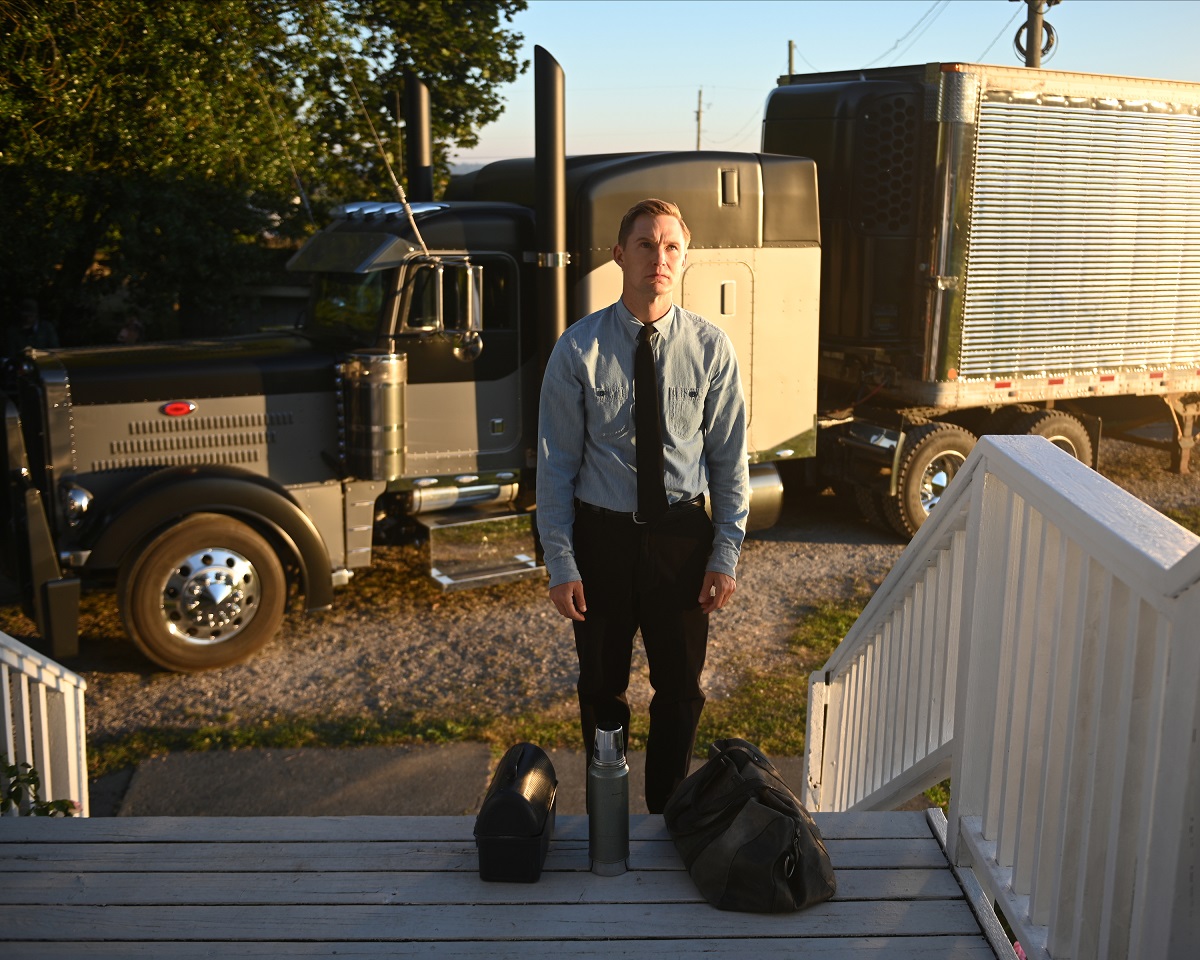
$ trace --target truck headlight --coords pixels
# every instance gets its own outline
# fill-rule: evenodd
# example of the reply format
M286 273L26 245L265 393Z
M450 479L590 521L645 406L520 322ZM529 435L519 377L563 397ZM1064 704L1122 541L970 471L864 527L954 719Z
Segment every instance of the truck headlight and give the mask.
M62 488L62 498L64 513L68 524L72 527L78 526L82 522L93 499L93 495L86 489L76 484L68 484Z

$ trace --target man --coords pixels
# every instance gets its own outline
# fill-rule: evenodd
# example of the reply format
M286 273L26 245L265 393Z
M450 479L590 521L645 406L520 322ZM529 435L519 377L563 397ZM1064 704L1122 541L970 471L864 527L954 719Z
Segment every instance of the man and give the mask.
M573 324L555 345L547 366L541 394L537 481L538 525L550 578L550 597L559 613L572 620L580 668L578 693L585 746L590 757L597 725L629 729L628 685L634 635L640 627L653 686L646 763L646 801L649 812L660 812L687 772L705 696L699 684L706 651L709 614L724 607L735 590L735 569L745 529L749 498L744 403L735 355L726 334L704 319L673 304L671 296L683 273L690 234L675 204L650 198L633 206L622 220L612 257L624 274L620 301ZM703 509L706 493L711 504L712 521ZM638 383L639 352L643 379Z

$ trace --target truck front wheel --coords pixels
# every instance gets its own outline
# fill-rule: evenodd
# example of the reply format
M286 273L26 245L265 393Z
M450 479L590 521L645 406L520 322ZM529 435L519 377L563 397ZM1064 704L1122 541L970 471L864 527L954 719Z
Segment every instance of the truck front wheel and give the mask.
M261 535L242 522L217 514L193 514L160 534L121 567L118 589L123 620L131 638L148 658L167 669L186 672L222 667L247 659L273 637L282 621L286 598L286 577L278 555Z
M906 435L898 474L896 495L886 499L884 505L888 520L901 536L913 536L940 500L946 487L962 466L975 444L977 438L964 428L949 423L928 423L917 427Z

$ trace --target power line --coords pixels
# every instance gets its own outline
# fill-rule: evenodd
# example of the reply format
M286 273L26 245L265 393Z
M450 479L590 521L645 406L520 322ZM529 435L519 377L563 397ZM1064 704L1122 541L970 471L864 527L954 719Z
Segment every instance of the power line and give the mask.
M909 49L915 44L938 18L949 6L949 0L947 0L928 21L905 47L896 54L889 65L894 65L903 55Z
M728 143L739 138L750 124L761 116L760 110L757 106L747 120L736 133L727 138L714 140L707 137L709 145L720 145Z
M996 35L980 55L976 58L976 62L981 62L1017 18L1024 12L1018 7L1014 14Z
M818 73L822 71L811 62L803 53L793 41L789 40L789 75L794 73L793 65L791 61L791 54L797 54L803 62L813 71Z
M894 43L892 47L876 58L863 66L863 70L877 63L890 55L900 47L924 22L939 7L944 8L949 5L949 0L936 0L909 30ZM941 11L937 11L939 16Z

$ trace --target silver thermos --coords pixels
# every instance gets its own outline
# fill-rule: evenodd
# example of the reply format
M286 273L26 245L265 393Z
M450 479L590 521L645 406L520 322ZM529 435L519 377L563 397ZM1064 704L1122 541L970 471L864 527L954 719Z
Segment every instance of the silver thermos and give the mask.
M593 756L589 765L587 788L589 823L589 850L592 872L602 876L616 876L626 871L629 852L629 770L624 753L623 728L611 729L597 728L595 738Z

